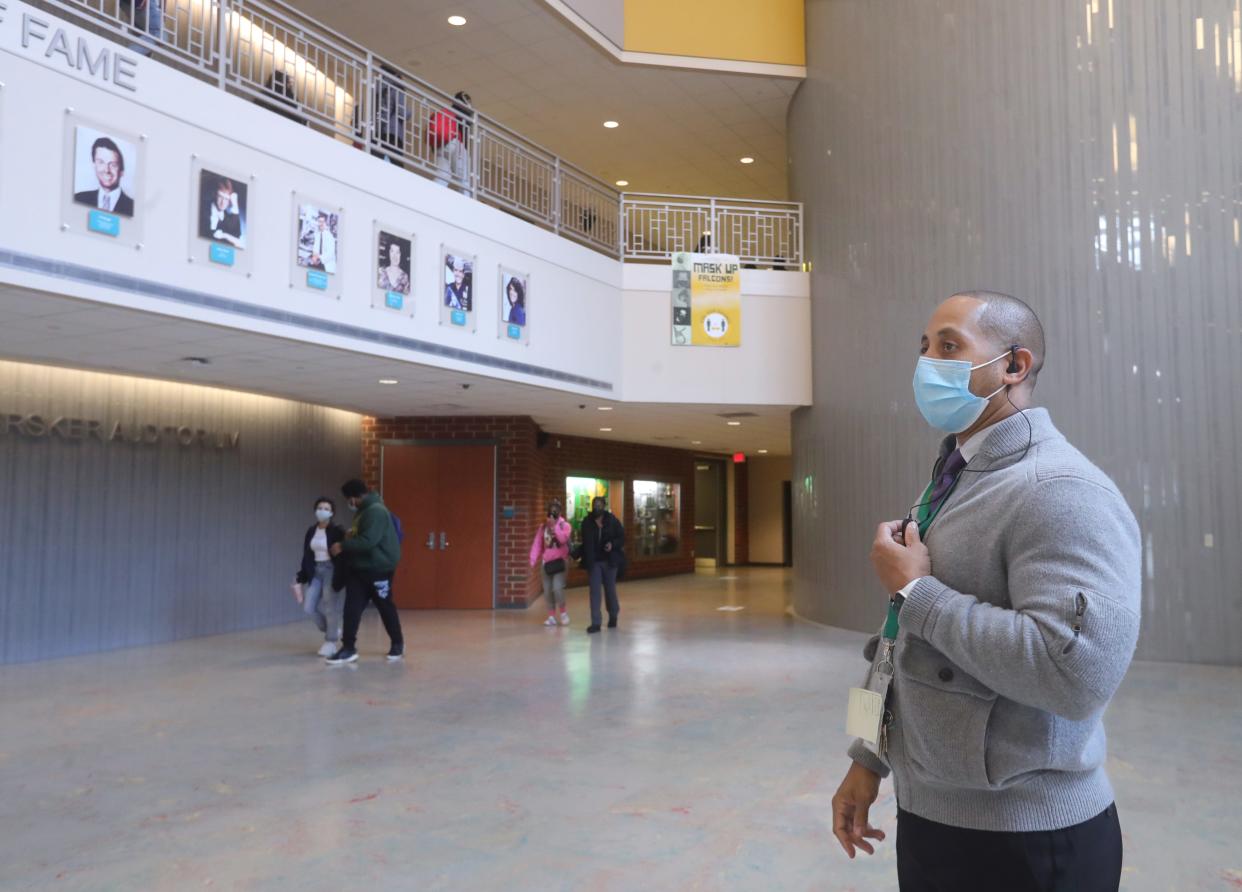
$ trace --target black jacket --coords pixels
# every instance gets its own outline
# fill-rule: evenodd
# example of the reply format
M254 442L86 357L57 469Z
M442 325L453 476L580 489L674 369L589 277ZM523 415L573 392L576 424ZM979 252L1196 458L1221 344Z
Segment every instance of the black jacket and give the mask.
M301 568L297 574L296 581L305 585L313 579L315 571L315 556L310 544L318 524L312 524L305 533ZM342 562L339 556L331 558L333 568L332 590L337 591L344 587L344 577L342 569ZM326 529L328 547L344 540L345 532L341 526L330 523Z
M624 551L625 532L621 521L613 514L606 511L602 528L589 516L581 522L580 531L582 543L581 556L582 566L589 570L595 561L595 548L597 544L601 547L608 542L612 543L612 551L606 554L605 561L608 566L616 568L624 567L626 563Z

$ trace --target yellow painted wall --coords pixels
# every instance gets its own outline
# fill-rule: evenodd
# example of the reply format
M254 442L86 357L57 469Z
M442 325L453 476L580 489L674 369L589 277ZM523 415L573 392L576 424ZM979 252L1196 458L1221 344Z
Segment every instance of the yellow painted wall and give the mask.
M805 66L805 19L804 0L625 0L625 50L629 51Z

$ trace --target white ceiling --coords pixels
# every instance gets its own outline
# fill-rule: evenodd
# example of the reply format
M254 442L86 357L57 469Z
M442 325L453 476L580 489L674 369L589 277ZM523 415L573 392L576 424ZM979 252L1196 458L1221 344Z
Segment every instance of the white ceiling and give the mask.
M772 455L790 454L790 407L710 406L610 403L547 389L355 352L328 348L171 317L99 305L64 297L0 285L0 358L100 371L118 372L174 381L223 387L331 406L373 416L422 415L528 415L548 432L724 453L768 449ZM729 427L721 413L754 412L740 427ZM190 356L210 358L209 366L196 366L183 360ZM398 385L378 385L380 378L397 378Z
M467 90L478 110L608 182L628 179L628 191L781 199L787 198L785 117L796 79L635 66L617 61L539 0L290 0L293 6L444 91ZM449 14L463 14L469 22L461 28L446 24ZM620 121L621 127L608 131L601 123L609 119ZM757 159L750 166L738 163L743 155Z

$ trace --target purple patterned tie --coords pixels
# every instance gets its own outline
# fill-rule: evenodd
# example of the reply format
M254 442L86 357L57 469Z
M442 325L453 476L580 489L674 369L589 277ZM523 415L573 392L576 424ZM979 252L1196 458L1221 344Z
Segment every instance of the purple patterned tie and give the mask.
M941 468L941 472L928 498L928 517L934 516L943 501L950 491L956 479L967 463L959 448L954 450L947 457Z

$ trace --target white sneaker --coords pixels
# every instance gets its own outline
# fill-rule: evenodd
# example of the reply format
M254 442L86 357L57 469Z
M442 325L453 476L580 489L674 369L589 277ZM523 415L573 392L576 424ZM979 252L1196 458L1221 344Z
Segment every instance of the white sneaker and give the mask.
M549 615L544 624L544 625L549 627L553 627L557 625L557 621L555 616Z
M560 615L560 621L561 625L568 626L570 622L570 615L566 612L562 612Z
M337 651L339 649L337 644L326 642L319 648L317 654L322 657L329 657L334 655Z

